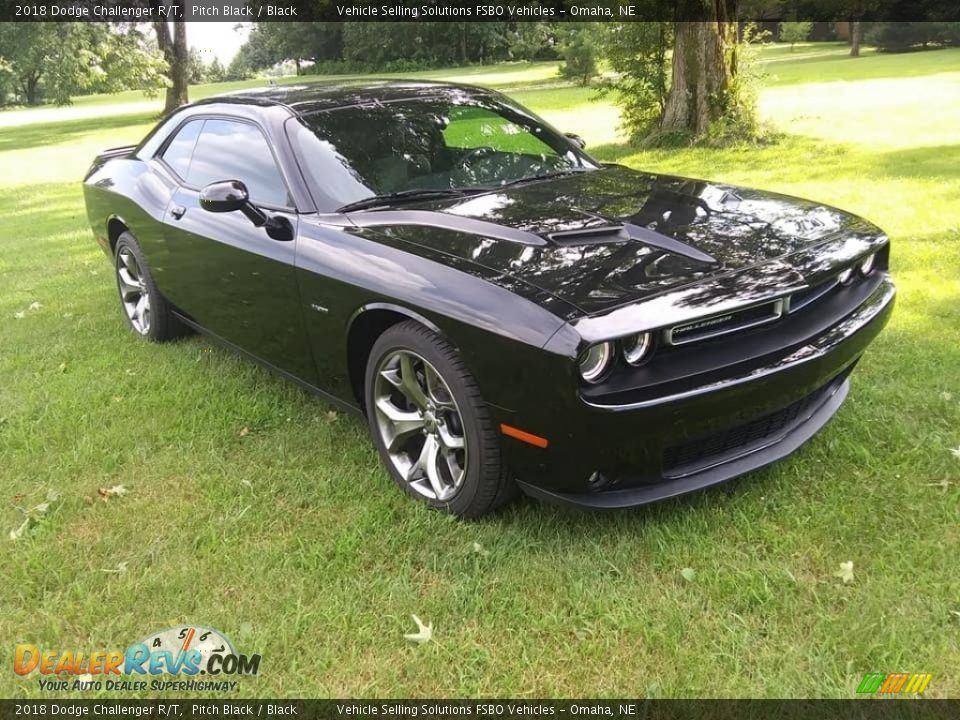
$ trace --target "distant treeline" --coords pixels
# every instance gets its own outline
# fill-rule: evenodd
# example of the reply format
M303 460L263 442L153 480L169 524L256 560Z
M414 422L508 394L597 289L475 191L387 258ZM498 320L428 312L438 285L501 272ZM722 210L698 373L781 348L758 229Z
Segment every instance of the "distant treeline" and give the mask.
M460 65L485 64L514 60L558 59L560 38L565 31L561 25L542 22L488 22L482 23L424 22L399 24L386 22L269 23L256 23L248 40L225 72L228 79L239 79L284 62L292 62L299 72L323 73L333 70L340 72L402 72Z
M320 74L354 72L405 72L461 65L484 64L508 61L565 59L565 50L577 32L579 23L521 22L456 23L428 21L419 23L357 22L319 23L258 23L233 61L225 70L224 77L233 80L249 78L261 71L286 62L292 63L298 74ZM864 40L882 51L898 52L960 45L960 22L872 22L861 23ZM811 40L848 39L849 22L812 22ZM774 40L780 40L780 20L765 20L756 24Z
M616 23L496 22L424 22L410 23L368 22L335 22L255 23L247 40L227 68L217 61L205 64L198 51L180 48L161 50L154 27L147 23L0 23L0 105L66 104L77 95L138 89L154 95L170 87L175 76L181 85L246 79L263 74L325 74L379 72L404 72L465 65L481 65L507 61L561 60L563 75L587 83L597 74L598 62L617 69L616 56L628 51L643 60L646 47L621 48ZM797 41L853 38L856 49L860 40L890 53L960 45L960 22L880 21L872 18L908 18L915 14L915 2L939 3L946 0L822 0L863 6L862 21L808 22L791 21L798 13L785 10L789 4L758 0L741 0L740 8L761 20L756 25L768 39ZM666 22L635 23L626 37L657 35ZM639 25L654 28L648 34ZM750 10L750 2L762 8Z

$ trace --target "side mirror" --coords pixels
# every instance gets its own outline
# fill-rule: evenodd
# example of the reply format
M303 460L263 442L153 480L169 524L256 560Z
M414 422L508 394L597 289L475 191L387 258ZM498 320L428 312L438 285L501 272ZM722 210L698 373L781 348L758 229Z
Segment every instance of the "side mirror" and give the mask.
M294 234L293 226L285 217L270 215L250 202L249 193L244 183L238 180L227 180L209 184L201 190L199 200L201 208L209 212L222 213L241 211L255 227L264 228L270 238L281 241L293 240Z
M576 134L572 133L565 133L565 137L572 141L578 148L582 150L586 148L586 141L580 136Z
M209 184L200 191L200 206L206 211L218 213L223 213L243 210L249 203L249 194L245 184L238 180L229 180Z

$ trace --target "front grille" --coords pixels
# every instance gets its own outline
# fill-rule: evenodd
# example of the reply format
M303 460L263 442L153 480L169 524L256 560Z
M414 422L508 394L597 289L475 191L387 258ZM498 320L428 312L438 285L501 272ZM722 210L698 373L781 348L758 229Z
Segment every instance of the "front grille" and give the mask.
M750 307L734 310L727 313L705 318L669 329L665 338L668 344L677 345L694 342L745 329L776 320L782 315L783 300L776 300Z
M776 321L786 314L796 312L826 296L840 285L836 275L814 286L795 292L788 296L749 307L736 309L724 314L710 316L663 330L664 346L677 346L715 338L720 336L745 330Z
M783 409L729 429L680 445L667 448L663 455L663 474L669 476L682 469L687 471L704 468L742 456L775 440L788 428L805 416L819 404L823 402L827 389L834 387L835 381Z

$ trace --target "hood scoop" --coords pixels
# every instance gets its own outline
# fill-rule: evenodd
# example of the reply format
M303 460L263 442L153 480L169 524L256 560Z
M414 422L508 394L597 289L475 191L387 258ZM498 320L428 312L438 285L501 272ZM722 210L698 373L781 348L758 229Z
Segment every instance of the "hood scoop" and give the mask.
M630 223L610 223L602 225L569 230L564 230L547 233L546 237L557 245L566 246L575 246L599 243L638 241L657 248L701 262L710 263L718 263L714 257L688 244L661 234L651 229Z

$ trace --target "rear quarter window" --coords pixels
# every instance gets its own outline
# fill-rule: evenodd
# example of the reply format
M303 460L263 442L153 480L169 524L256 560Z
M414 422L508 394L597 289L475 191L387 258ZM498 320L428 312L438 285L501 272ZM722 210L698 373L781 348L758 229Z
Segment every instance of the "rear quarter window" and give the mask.
M202 119L189 122L179 129L164 151L161 156L165 163L176 172L179 177L185 180L188 176L192 154L203 123Z

